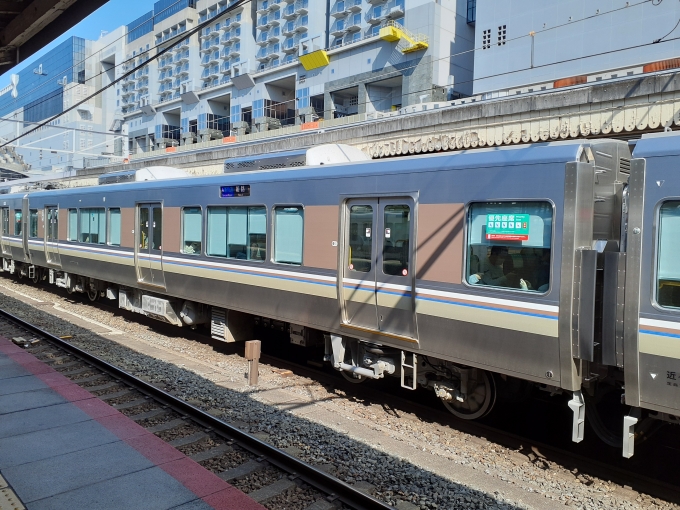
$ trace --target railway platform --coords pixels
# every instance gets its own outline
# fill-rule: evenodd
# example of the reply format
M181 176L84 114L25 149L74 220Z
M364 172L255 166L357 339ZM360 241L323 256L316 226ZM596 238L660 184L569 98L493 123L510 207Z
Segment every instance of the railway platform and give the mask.
M264 510L262 506L113 408L5 338L0 336L0 508L38 510L83 509L166 509L189 510L215 509Z

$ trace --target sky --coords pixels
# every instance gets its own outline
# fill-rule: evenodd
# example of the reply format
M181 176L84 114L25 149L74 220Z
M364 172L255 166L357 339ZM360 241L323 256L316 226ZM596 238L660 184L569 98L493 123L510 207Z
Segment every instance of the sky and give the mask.
M98 40L102 31L111 31L122 25L126 25L153 9L154 0L109 0L106 4L52 42L20 64L0 75L0 89L8 84L10 75L21 69L31 61L40 57L70 37L76 36L92 40Z

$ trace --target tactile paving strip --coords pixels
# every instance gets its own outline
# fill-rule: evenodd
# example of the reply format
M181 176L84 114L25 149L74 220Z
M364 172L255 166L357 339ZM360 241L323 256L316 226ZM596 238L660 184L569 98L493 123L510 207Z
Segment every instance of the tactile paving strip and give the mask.
M0 475L0 510L25 510L24 505L20 501L14 491L8 487L6 480Z

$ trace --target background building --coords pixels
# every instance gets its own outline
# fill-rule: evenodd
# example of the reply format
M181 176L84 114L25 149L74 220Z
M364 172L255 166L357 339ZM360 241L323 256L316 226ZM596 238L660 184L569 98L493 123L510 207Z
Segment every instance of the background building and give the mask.
M601 78L608 79L619 70L618 77L638 74L634 68L653 62L677 57L680 53L680 29L677 25L680 15L680 4L676 2L635 2L623 0L574 0L558 1L532 0L513 1L503 0L478 0L476 4L474 70L474 94L538 85L536 89L551 88L556 80L575 78L562 84L570 85L597 80L597 73L610 73Z

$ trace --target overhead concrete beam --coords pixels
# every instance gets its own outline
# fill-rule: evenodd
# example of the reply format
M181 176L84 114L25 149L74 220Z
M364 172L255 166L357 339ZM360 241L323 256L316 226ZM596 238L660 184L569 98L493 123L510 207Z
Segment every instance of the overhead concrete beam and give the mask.
M13 19L0 35L0 47L13 46L20 46L25 43L59 17L66 10L79 0L35 0L24 8L18 16Z
M4 7L9 10L18 5L24 8L19 14L8 13L4 14L0 11L0 17L12 19L5 27L0 30L0 75L14 65L25 60L81 21L109 0L39 0L16 2L9 0L0 0L0 9Z

